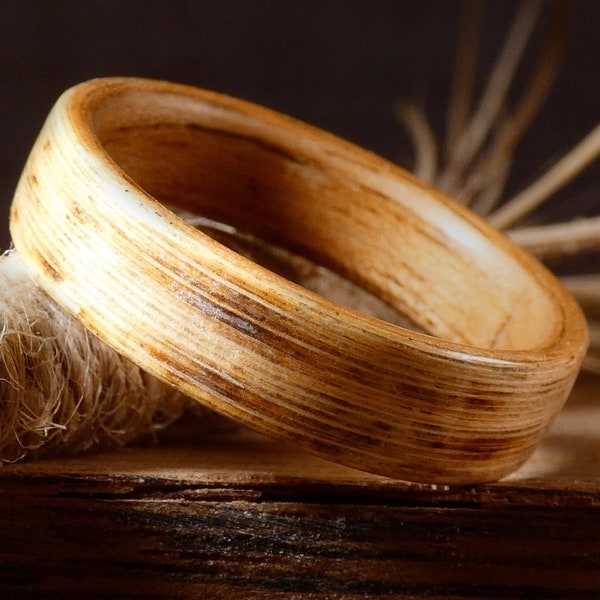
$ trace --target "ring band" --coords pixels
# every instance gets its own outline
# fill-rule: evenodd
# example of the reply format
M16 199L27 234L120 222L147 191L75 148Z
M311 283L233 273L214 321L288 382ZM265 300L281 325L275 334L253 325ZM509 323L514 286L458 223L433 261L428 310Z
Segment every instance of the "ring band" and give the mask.
M310 451L347 466L399 479L462 484L495 480L514 470L527 458L568 396L588 345L585 318L572 298L542 265L480 219L384 160L322 131L250 103L181 85L137 79L96 79L66 91L51 112L26 164L11 210L11 232L15 246L47 292L101 338L139 366L219 412L264 433L296 442ZM248 260L199 231L175 215L166 205L225 222L333 269L407 314L425 333L398 327L332 302Z

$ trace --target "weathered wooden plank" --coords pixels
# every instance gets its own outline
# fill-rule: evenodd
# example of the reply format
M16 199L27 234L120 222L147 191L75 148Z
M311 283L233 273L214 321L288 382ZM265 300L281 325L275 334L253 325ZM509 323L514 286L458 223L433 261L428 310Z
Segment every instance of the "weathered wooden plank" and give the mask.
M383 505L344 503L304 503L246 500L226 498L209 500L184 491L140 497L78 496L74 493L40 497L28 490L7 507L10 497L3 496L1 518L4 543L0 555L2 567L0 590L14 593L50 591L62 594L85 592L90 597L108 597L112 594L142 595L151 598L191 593L267 598L278 592L305 597L411 595L504 598L516 593L545 598L591 598L600 591L598 578L600 557L598 511L591 508L572 508L561 514L549 507L468 507L440 508L398 503Z

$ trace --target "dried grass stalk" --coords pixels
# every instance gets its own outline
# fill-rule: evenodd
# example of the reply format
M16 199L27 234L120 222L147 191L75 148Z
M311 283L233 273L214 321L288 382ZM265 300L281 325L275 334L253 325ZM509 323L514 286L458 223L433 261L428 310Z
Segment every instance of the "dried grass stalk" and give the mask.
M404 109L401 116L413 142L416 166L429 165L428 177L441 189L489 220L494 226L504 229L512 239L542 259L556 259L600 250L600 216L575 218L565 222L526 226L521 223L600 156L600 124L596 125L578 144L532 184L512 198L503 198L504 187L509 175L515 150L539 111L555 77L565 46L568 3L552 3L549 25L544 37L538 62L514 107L508 106L508 90L512 86L517 67L523 56L541 7L538 2L525 1L521 3L510 32L479 101L472 110L476 60L482 25L482 3L464 0L455 78L451 96L443 165L437 157L438 137L431 130L423 111ZM600 312L600 290L598 272L565 279L569 289L584 306L592 329ZM592 335L591 349L583 368L600 372L600 342L596 335ZM431 165L436 165L437 173L431 173Z

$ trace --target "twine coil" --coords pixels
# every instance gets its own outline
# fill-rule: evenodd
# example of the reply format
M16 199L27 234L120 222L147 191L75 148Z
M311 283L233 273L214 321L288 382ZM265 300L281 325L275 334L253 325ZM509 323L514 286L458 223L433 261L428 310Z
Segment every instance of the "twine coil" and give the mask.
M77 453L96 447L119 446L141 435L153 433L179 418L190 401L172 388L146 373L102 342L74 318L61 309L35 282L15 251L4 254L0 259L0 310L3 318L0 338L0 464L35 456Z
M519 466L532 451L571 389L588 344L585 320L574 300L542 265L480 219L380 158L314 128L240 100L175 84L123 78L90 81L66 92L56 104L33 149L16 192L11 214L11 231L15 245L43 288L92 331L135 364L212 409L267 434L296 441L309 450L346 465L396 478L445 483L471 483L497 479ZM224 222L334 269L407 315L424 333L406 329L349 309L297 285L239 255L177 217L166 205Z

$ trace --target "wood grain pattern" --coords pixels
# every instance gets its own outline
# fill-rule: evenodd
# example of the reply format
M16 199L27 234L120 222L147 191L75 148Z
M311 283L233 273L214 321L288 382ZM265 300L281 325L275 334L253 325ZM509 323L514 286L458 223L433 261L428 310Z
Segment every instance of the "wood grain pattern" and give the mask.
M0 596L8 598L312 598L526 598L595 599L600 593L600 446L598 394L600 378L584 376L544 442L521 469L500 483L464 487L405 483L355 471L306 454L299 449L242 430L199 442L190 422L168 432L159 446L145 445L118 452L18 464L0 468Z
M223 96L173 84L126 79L93 80L67 92L56 105L33 150L16 194L11 217L13 242L41 285L62 305L128 359L210 407L268 435L294 441L313 452L352 467L399 478L444 483L468 483L494 480L517 468L529 456L570 391L586 349L587 333L582 312L556 279L535 260L481 220L387 162L323 132L261 108ZM332 302L253 263L184 223L156 200L223 221L327 265L408 315L426 334L394 326Z

